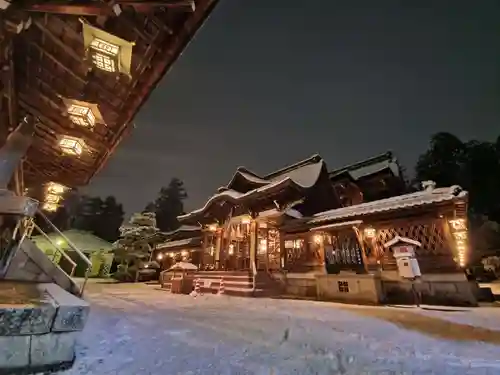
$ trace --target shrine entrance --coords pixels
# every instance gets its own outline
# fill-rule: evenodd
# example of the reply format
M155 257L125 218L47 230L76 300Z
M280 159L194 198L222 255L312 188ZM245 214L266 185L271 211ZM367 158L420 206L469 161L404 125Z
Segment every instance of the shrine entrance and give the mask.
M276 270L281 268L282 264L281 260L280 241L280 232L275 228L269 227L267 223L259 223L257 236L258 236L256 264L258 270Z
M249 220L242 220L241 222L228 225L223 232L222 246L220 255L221 263L221 268L227 270L248 270L251 268L250 261L250 238L251 226Z

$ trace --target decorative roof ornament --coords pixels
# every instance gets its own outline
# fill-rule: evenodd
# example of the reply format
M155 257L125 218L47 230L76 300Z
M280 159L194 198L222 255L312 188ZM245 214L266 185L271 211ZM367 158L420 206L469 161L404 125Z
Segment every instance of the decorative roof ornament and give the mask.
M426 181L422 181L421 183L423 190L428 191L433 191L435 189L436 185L437 184L433 181L430 180Z
M135 43L129 42L114 35L90 25L80 18L83 28L84 48L88 57L90 57L94 66L101 70L113 73L119 72L131 77L131 70L132 50Z

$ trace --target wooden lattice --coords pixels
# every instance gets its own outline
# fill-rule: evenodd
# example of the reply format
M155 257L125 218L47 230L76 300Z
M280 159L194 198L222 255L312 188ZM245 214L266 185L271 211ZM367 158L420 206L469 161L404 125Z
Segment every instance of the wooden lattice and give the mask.
M419 241L423 245L416 248L416 255L422 271L446 268L455 267L451 245L446 236L443 225L438 221L412 224L404 225L404 224L390 228L386 228L378 230L376 240L376 244L379 251L384 251L382 262L384 269L396 269L396 262L391 252L384 249L384 244L391 240L398 235L404 237Z

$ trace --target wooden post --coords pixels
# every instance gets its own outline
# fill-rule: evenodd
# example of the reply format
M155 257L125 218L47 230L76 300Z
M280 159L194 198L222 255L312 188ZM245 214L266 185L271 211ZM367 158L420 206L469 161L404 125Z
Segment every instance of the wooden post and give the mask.
M216 239L215 258L215 269L220 269L220 257L222 246L223 229L222 228L218 228L215 234L216 235Z
M253 268L253 264L257 265L256 264L257 258L258 236L258 226L256 221L252 219L250 226L250 267Z
M355 226L352 226L353 230L355 233L361 250L363 265L365 273L369 273L368 270L368 262L364 245L363 238L359 230L360 229Z

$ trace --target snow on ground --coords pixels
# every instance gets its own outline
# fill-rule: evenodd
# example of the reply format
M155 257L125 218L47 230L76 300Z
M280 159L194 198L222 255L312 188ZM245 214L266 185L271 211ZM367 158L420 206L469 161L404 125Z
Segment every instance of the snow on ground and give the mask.
M100 285L88 285L86 296L92 305L91 314L85 330L80 337L77 360L73 368L62 373L66 375L174 375L179 374L188 375L247 375L369 374L500 374L500 346L476 342L459 342L430 337L418 332L400 328L390 322L361 314L349 306L317 302L208 296L194 297L174 295L140 284L116 284Z

